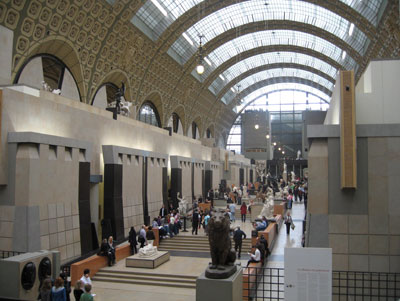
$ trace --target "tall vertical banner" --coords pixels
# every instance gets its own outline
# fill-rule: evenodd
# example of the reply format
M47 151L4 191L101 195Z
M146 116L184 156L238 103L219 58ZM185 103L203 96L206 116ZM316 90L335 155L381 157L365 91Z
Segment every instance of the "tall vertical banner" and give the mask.
M285 248L284 258L285 278L285 301L332 301L332 248Z
M225 171L227 171L229 170L229 163L228 165L229 157L229 153L227 152L225 152L224 168Z

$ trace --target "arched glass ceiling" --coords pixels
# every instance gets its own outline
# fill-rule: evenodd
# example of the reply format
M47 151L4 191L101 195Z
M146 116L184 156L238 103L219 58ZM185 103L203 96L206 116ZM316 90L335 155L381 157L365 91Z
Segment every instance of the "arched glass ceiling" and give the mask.
M132 18L131 22L139 28L153 40L157 40L166 29L177 19L187 11L199 3L204 2L201 0L153 0L149 1L146 1L144 5L140 8L136 15ZM349 6L362 15L376 27L380 19L380 15L379 12L383 10L387 3L387 0L339 0ZM113 4L115 0L107 0L108 2ZM250 3L253 1L246 1L246 3Z
M237 86L240 86L240 90L243 91L249 87L261 81L272 78L277 77L294 77L303 78L312 81L321 85L325 87L329 90L332 90L333 86L333 83L318 75L314 73L300 69L290 68L278 68L259 72L249 76L237 83ZM223 97L226 101L231 93L228 90Z
M236 38L224 44L216 49L208 55L208 58L214 62L213 66L206 65L205 71L202 77L203 79L208 77L214 69L229 59L243 52L257 47L273 45L291 45L306 48L320 52L331 58L341 64L347 70L356 69L357 65L353 58L348 55L343 58L343 53L342 49L323 39L307 33L300 32L289 30L276 30L274 31L261 31L244 35ZM192 74L197 77L194 68Z
M256 0L243 2L222 9L202 19L197 23L188 29L185 34L193 41L199 41L198 35L203 35L205 43L233 28L249 23L261 21L265 21L265 29L268 29L268 20L285 20L296 21L318 27L331 33L343 40L363 56L370 41L366 35L353 25L351 37L348 32L352 23L331 11L316 5L302 1L280 0L268 0L268 6L265 5L265 0ZM184 56L184 63L192 56L196 53L197 49L181 36L171 47L177 53Z
M266 65L280 63L293 63L311 67L321 71L333 78L336 78L337 69L325 62L319 59L306 54L291 52L279 52L278 56L276 52L272 52L268 53L264 53L253 56L238 62L226 70L218 77L214 80L209 89L217 95L224 87L229 82L243 73L249 70Z
M237 106L235 110L238 112L250 102L264 94L267 94L277 90L301 90L305 92L309 92L320 98L320 99L329 103L330 101L330 97L319 90L310 86L304 84L290 83L275 83L277 84L272 84L261 88L254 91L242 99L241 105Z

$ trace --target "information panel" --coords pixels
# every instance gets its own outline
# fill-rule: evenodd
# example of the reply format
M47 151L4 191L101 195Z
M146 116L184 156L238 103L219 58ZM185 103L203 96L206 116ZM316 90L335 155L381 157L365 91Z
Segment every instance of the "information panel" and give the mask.
M285 300L290 301L307 301L311 300L316 301L332 301L332 248L285 248L284 260L285 274Z

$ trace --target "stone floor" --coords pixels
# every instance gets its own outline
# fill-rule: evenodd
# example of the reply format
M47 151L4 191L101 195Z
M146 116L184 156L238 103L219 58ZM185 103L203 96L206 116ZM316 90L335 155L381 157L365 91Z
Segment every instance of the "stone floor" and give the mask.
M110 301L116 300L121 301L135 300L148 301L154 300L173 301L190 301L196 299L196 293L194 289L161 287L154 286L112 283L97 282L93 280L93 293L96 293L95 301L105 300ZM284 267L284 247L301 247L302 231L302 222L304 215L304 203L293 203L292 216L296 228L286 235L285 225L283 225L279 234L272 253L268 260L267 267ZM153 273L168 274L193 275L200 275L205 269L210 259L208 258L185 257L171 256L170 261L155 269ZM243 231L251 238L252 225L248 219L245 223L240 222L240 217L232 225L233 227L240 226ZM125 259L113 266L106 269L117 269L121 270L132 269L125 267ZM182 232L178 235L191 235L190 228L189 232L184 233ZM242 266L246 265L247 261L245 259L241 261ZM197 235L205 235L202 228ZM147 273L150 270L145 269Z

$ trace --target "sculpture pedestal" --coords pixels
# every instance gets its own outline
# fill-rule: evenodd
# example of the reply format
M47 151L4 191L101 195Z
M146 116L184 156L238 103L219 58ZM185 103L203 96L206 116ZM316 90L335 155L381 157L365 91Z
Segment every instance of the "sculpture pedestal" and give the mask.
M243 301L243 283L242 268L238 266L236 273L226 279L212 279L206 278L204 272L197 278L196 283L196 301Z
M157 253L151 256L147 257L143 257L137 254L134 255L127 258L126 259L126 267L147 268L151 268L153 269L157 267L170 259L170 255L169 252L165 251L158 251Z

